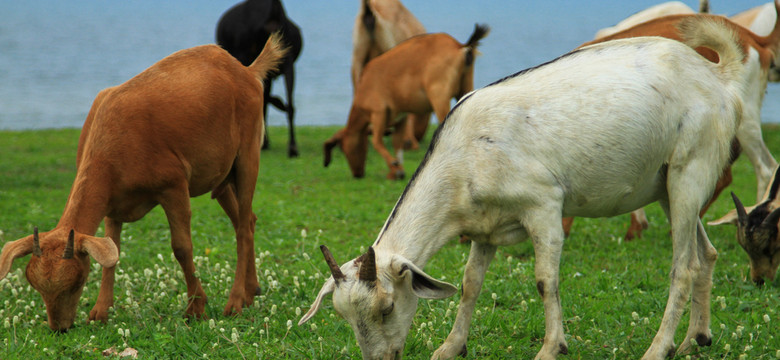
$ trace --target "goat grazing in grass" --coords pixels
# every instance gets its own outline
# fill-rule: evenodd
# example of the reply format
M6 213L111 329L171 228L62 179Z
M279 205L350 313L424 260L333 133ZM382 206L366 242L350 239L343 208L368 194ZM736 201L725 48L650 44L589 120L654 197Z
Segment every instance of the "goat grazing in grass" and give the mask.
M204 315L206 296L195 273L190 229L191 213L189 198L211 192L229 217L236 232L238 258L234 282L224 314L240 313L243 306L251 303L259 287L255 268L254 229L256 218L252 211L252 203L258 171L263 122L261 107L263 100L262 82L268 72L276 67L284 55L279 35L273 35L254 62L247 68L217 45L200 46L173 53L121 85L103 90L97 95L83 127L78 146L76 176L62 216L53 230L6 243L0 255L0 279L6 276L14 259L33 253L25 271L28 281L42 296L47 309L48 323L53 330L64 331L72 326L78 303L90 269L89 256L93 257L103 268L99 295L88 319L106 321L113 299L115 266L118 260L122 223L137 221L158 204L162 206L170 225L172 250L184 273L189 301L185 316L198 318ZM101 220L105 221L106 237L94 237Z
M295 75L294 64L302 49L302 38L300 30L296 24L288 18L280 0L246 0L234 6L224 13L218 23L216 33L217 44L221 46L240 61L243 65L248 66L253 62L260 52L270 35L275 32L281 32L284 44L288 50L280 66L280 71L273 70L263 81L264 94L262 106L264 119L266 116L269 103L287 115L288 129L288 157L297 157L299 154L295 137L294 117L295 111L293 98L294 92ZM279 98L271 95L272 81L280 75L284 75L287 104ZM264 136L263 149L268 148L269 144L267 131Z
M737 226L737 238L738 242L748 255L750 264L750 276L752 281L759 285L763 285L766 277L769 281L773 281L780 265L780 236L778 232L778 222L780 222L780 197L777 192L780 188L780 167L778 167L773 178L760 201L755 205L745 208L736 195L732 192L732 197L736 208L720 219L707 223L711 225L733 224Z
M726 19L723 23L732 29L738 38L747 56L745 60L746 68L742 78L743 100L743 120L737 131L738 143L734 144L729 165L720 177L713 195L700 213L701 217L719 195L732 182L732 177L730 164L734 162L741 151L747 155L753 166L757 182L757 199L761 196L768 183L777 164L762 138L761 121L761 109L764 96L766 92L768 75L780 48L780 26L775 26L771 33L766 36L760 36ZM690 15L673 15L652 20L603 38L585 43L584 46L611 40L642 36L661 36L682 42L682 35L676 25L690 17L723 17L707 14L692 14ZM631 213L631 223L625 236L627 240L641 236L642 230L649 226L643 209L637 209ZM697 52L715 63L719 57L709 48L697 48ZM564 223L564 232L568 235L573 222L573 218L565 218ZM780 14L780 2L774 10Z
M329 252L324 251L332 275L322 287L312 305L299 323L307 322L320 309L325 296L332 293L334 310L351 325L365 359L391 359L400 357L419 298L445 298L457 292L456 287L429 277L422 270L432 256L459 234L468 235L472 245L463 280L461 301L452 331L432 357L445 360L465 353L469 324L488 267L499 246L511 245L530 237L534 244L536 286L545 306L545 334L537 359L551 359L568 351L559 294L559 265L564 237L561 225L562 216L613 217L657 200L671 219L674 249L668 301L661 325L644 358L660 360L675 352L674 335L688 300L692 296L690 324L680 351L685 352L693 339L703 346L711 343L709 310L713 268L717 257L697 214L712 192L717 178L729 158L730 144L741 121L743 54L733 30L718 19L692 18L679 25L688 45L656 36L612 41L583 48L541 66L515 74L462 97L438 129L423 160L394 207L374 243L365 254L339 267ZM708 61L691 49L700 46L712 47L720 56L718 65Z
M399 114L411 113L427 119L433 110L442 124L450 108L451 98L459 98L473 89L473 75L476 50L480 40L488 34L489 28L483 25L477 25L466 44L461 44L449 35L443 33L420 35L410 39L372 60L364 71L354 97L346 127L340 130L324 143L324 166L330 165L332 149L339 145L344 153L354 177L363 178L367 151L367 135L370 127L373 146L386 162L390 170L387 177L391 179L402 179L405 175L402 165L403 140L408 138L406 130L412 126L405 118L394 124ZM383 143L384 130L394 127L393 144L396 156L391 155Z

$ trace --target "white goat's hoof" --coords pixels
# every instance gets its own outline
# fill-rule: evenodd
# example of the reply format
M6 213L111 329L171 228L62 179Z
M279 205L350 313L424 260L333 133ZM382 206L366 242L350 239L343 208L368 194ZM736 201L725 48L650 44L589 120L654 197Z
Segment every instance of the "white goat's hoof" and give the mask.
M431 359L434 360L439 360L452 359L459 355L463 357L466 357L468 353L466 344L459 345L447 343L445 342L435 351Z

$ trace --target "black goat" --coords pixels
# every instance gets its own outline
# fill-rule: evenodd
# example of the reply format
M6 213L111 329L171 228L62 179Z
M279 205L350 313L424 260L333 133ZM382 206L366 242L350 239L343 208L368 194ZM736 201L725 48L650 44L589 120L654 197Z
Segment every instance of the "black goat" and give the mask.
M269 36L276 31L281 32L285 46L289 48L288 52L280 66L280 70L269 74L264 82L264 94L263 113L266 120L267 108L269 103L280 110L286 112L289 130L288 157L298 157L298 152L295 139L293 94L294 82L294 63L302 50L302 40L300 30L296 24L288 19L280 0L246 0L232 7L224 13L217 24L216 37L217 43L235 57L243 64L247 66L255 59L262 49ZM271 83L280 74L284 75L287 99L287 105L279 97L271 96ZM267 149L269 144L267 130L262 149Z

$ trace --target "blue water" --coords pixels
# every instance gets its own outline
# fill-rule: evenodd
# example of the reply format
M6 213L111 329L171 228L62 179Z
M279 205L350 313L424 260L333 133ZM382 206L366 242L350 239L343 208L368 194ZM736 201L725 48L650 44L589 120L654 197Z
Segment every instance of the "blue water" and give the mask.
M81 127L95 95L103 88L120 84L172 52L189 47L214 42L214 28L221 14L234 4L235 0L200 0L178 1L138 0L113 1L107 0L26 0L22 1L3 1L0 7L0 129L25 129ZM507 75L552 59L591 39L598 29L612 25L635 12L660 2L656 0L588 0L528 1L506 0L407 0L405 4L431 32L448 32L463 43L470 34L476 21L492 26L492 33L483 41L475 72L475 86L480 87ZM360 0L286 0L285 5L289 16L302 28L305 46L297 64L296 94L297 122L303 125L345 124L351 100L351 88L349 75L352 27ZM763 117L765 122L780 122L780 88L771 83L765 101ZM713 11L722 14L732 14L761 4L765 1L748 0L740 1L710 0ZM268 121L272 125L284 125L284 115L270 109ZM273 91L281 95L284 86L277 80ZM699 0L685 0L695 10Z

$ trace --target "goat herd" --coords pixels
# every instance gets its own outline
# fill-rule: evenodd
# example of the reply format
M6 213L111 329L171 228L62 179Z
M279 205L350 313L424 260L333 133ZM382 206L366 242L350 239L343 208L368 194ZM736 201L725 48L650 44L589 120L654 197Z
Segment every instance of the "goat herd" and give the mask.
M659 359L688 351L692 339L701 345L711 345L710 300L716 253L699 218L731 179L730 166L742 150L749 157L756 173L759 204L746 207L732 194L736 209L712 224L736 224L739 243L749 255L752 281L773 280L780 261L777 164L761 138L760 107L780 43L779 2L731 18L707 14L706 0L698 13L676 1L642 11L560 58L504 78L474 92L473 74L479 41L490 33L488 26L478 24L464 45L445 34L430 34L398 0L362 0L355 25L352 73L354 98L346 126L324 143L325 166L330 163L332 148L341 147L354 177L363 177L369 140L387 163L390 179L403 179L402 151L417 148L434 111L440 124L422 161L395 205L373 245L362 255L340 266L325 245L321 248L331 273L299 325L314 317L330 293L335 311L351 325L365 359L399 359L420 298L446 298L457 292L457 288L422 271L431 256L458 234L472 240L456 319L448 337L432 357L447 360L464 352L471 319L486 271L498 248L531 238L534 249L536 286L545 306L545 337L536 359L553 359L568 352L559 297L559 265L563 242L574 216L603 217L634 211L628 236L640 236L643 223L642 207L657 200L670 220L673 248L669 296L660 327L643 359ZM280 1L245 1L226 12L217 27L217 45L206 45L175 52L121 85L100 91L89 112L78 143L77 173L61 219L54 229L6 243L0 256L0 279L7 275L14 259L33 253L25 271L29 283L42 295L51 329L62 332L72 326L92 258L103 267L99 295L88 319L106 321L113 299L115 266L118 261L122 223L137 221L159 203L170 224L172 249L185 275L188 299L187 317L203 318L206 295L194 271L189 198L211 192L230 219L237 235L236 276L223 314L235 314L251 303L259 288L255 264L253 199L268 102L287 113L289 124L288 156L298 156L293 127L293 64L301 49L301 31L286 17ZM689 299L691 303L689 330L678 349L673 337ZM282 73L286 79L287 103L270 95L270 80ZM392 132L393 154L382 144L385 133ZM106 237L94 236L103 220Z

